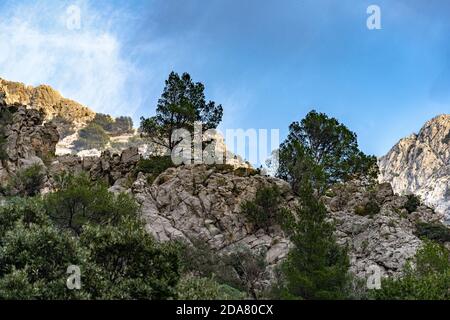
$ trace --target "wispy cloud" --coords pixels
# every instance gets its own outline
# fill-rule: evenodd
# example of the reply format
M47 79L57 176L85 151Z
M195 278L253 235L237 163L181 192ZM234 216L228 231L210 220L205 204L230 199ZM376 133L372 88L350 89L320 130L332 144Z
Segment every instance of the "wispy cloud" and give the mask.
M137 91L133 91L133 81L139 78L139 73L133 63L124 58L123 49L119 40L112 30L112 20L118 16L104 18L84 1L57 4L53 1L49 2L29 3L18 5L11 4L7 10L2 10L0 21L0 76L9 80L20 81L30 85L49 84L67 97L89 106L98 112L107 112L116 115L124 114L131 115L138 109L141 103L141 99ZM81 9L81 28L72 30L67 27L66 23L69 16L67 9L71 5L75 5Z

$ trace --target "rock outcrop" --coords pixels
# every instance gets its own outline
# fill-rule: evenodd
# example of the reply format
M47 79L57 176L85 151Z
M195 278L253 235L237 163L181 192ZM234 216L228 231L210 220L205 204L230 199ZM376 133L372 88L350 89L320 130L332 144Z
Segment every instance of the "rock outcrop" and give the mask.
M374 190L354 182L345 185L337 186L330 190L332 194L324 199L329 212L336 225L336 236L340 244L348 246L351 263L351 272L360 277L365 277L369 267L377 265L385 276L399 276L406 262L413 257L422 242L416 235L416 222L439 223L443 216L426 206L419 206L415 212L408 212L405 206L408 197L395 195L389 183L379 184Z
M94 156L80 157L73 155L58 156L49 167L49 174L52 176L63 172L78 173L84 172L88 173L92 180L103 180L114 187L111 191L126 191L124 187L133 174L137 163L141 158L137 148L133 147L126 149L120 154L116 153L112 153L108 150L103 152L99 157Z
M136 198L142 205L142 210L147 226L148 231L160 241L183 239L189 242L194 239L206 242L213 248L221 252L225 252L236 246L246 246L254 250L267 249L266 261L273 265L285 256L288 250L289 242L284 236L279 226L274 226L269 231L259 230L253 230L252 226L247 222L245 216L240 213L240 206L243 201L253 199L258 188L265 186L278 186L281 191L285 206L291 205L295 200L287 182L278 179L258 175L246 176L237 176L231 171L225 172L216 167L210 167L203 165L188 165L169 169L164 172L150 185L142 174L133 185L132 191Z
M46 120L52 119L58 116L69 121L79 125L83 125L94 118L95 114L92 110L76 102L61 96L61 94L48 85L41 85L36 87L28 86L22 83L8 81L0 78L0 102L11 105L16 103L28 106L44 113Z
M2 129L2 133L6 141L3 147L7 157L0 163L0 182L3 183L8 179L10 175L19 169L27 166L33 163L43 164L43 161L50 160L55 153L56 145L59 139L59 135L55 126L49 123L45 123L43 114L36 110L27 108L21 104L7 105L0 102L0 108L8 109L12 115L11 123L5 125Z
M272 177L257 175L238 177L231 172L222 172L217 168L198 165L196 166L183 166L169 169L163 173L150 185L142 174L133 185L131 190L141 204L148 231L161 241L177 239L189 240L199 238L220 252L225 252L237 245L244 245L254 250L265 249L267 262L271 268L285 257L291 244L279 226L275 225L268 231L254 230L240 211L240 205L243 201L253 199L258 188L265 186L276 185L280 188L284 206L293 209L298 203L286 182ZM429 207L421 206L410 213L404 208L408 197L395 195L389 184L380 184L374 189L353 182L335 187L324 200L330 214L330 218L335 222L337 242L348 247L351 260L351 271L359 277L365 278L370 267L377 265L385 276L399 276L406 262L415 255L422 242L415 234L417 222L438 222L442 217ZM357 210L366 207L370 204L377 209L372 211Z
M379 159L380 175L380 181L391 183L395 192L401 194L413 193L418 195L429 205L433 207L438 211L446 214L448 219L450 216L450 115L440 115L427 122L417 134L413 134L401 140L384 156Z

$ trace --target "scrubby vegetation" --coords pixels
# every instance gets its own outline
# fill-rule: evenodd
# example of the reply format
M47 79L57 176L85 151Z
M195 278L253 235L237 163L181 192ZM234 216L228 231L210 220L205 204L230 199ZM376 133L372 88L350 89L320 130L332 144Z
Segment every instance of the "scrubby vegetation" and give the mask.
M39 164L34 164L28 167L18 170L14 176L10 180L6 188L6 193L11 195L28 196L32 197L38 194L44 182L46 177L45 173L45 169Z
M44 198L16 198L9 200L7 205L0 208L0 299L135 299L164 299L177 297L176 288L180 274L179 252L174 244L157 244L145 230L133 198L127 195L114 196L107 191L105 186L91 183L83 177L70 176L63 180L58 191ZM81 290L69 290L66 285L67 269L69 265L78 265L81 271Z
M76 132L73 123L69 120L58 115L59 116L54 117L51 122L58 128L58 131L60 135L60 139L64 139L66 137L75 133Z
M115 119L109 115L103 114L98 112L92 122L94 124L96 124L103 128L106 132L113 135L117 135L131 133L133 132L133 122L131 118L123 116L116 118Z
M409 212L407 213L411 213L417 210L417 208L421 205L421 201L419 197L413 194L409 194L408 196L407 194L407 200L404 207Z
M441 243L450 242L450 228L440 223L434 223L436 224L420 222L416 224L416 235L419 237L427 238L427 239Z
M191 275L200 278L213 280L220 285L225 287L234 296L257 298L261 297L263 293L259 285L259 281L264 277L267 265L264 258L265 252L254 253L245 247L236 247L226 254L219 254L210 248L208 244L198 239L192 239L193 246L186 247L186 244L181 244L183 249L181 250L182 256L181 261L183 262L182 269L185 274Z
M147 180L150 184L162 173L169 168L174 166L170 156L152 156L146 159L141 159L137 164L135 170L135 174L141 172L147 174Z
M449 253L447 249L440 245L429 240L424 242L423 248L419 249L413 261L405 267L404 277L397 279L389 278L382 280L381 289L372 291L371 294L375 299L388 300L446 300L450 299L450 272Z
M75 148L79 150L88 149L102 149L110 142L110 138L103 128L99 125L94 123L90 123L84 128L79 131L79 138L74 143Z
M280 190L276 185L271 187L265 187L258 189L255 198L256 199L244 201L241 205L241 212L253 226L255 231L259 229L268 230L273 224L282 224L283 210L281 206Z
M366 203L356 206L354 210L355 214L363 216L373 216L379 213L380 211L380 207L376 200L374 196L371 196Z
M188 276L182 278L179 283L177 287L178 299L185 300L241 300L246 298L246 294L225 284L221 284L212 278L205 278L193 276Z

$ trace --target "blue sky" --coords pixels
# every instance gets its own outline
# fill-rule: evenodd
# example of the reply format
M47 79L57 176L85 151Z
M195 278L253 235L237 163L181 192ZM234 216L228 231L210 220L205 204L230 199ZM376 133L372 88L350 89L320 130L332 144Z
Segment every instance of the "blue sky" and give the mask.
M339 0L241 0L57 1L6 1L0 3L0 77L33 85L48 83L64 94L98 111L119 115L131 115L137 122L140 116L154 114L156 102L170 71L189 72L195 80L205 83L207 98L224 105L225 115L221 128L279 128L282 139L286 135L289 124L314 109L336 117L357 133L362 150L381 157L401 138L419 130L424 122L441 113L450 113L450 2L433 0ZM382 30L368 30L366 26L366 7L376 3L381 9ZM67 30L67 7L75 5L81 9L81 29Z

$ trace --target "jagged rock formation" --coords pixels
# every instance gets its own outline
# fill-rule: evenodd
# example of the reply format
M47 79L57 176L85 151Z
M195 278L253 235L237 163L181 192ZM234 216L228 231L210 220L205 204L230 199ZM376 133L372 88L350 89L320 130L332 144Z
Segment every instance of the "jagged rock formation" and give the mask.
M425 206L418 207L415 212L409 213L405 207L408 197L395 195L389 183L380 184L373 190L356 182L351 182L345 185L336 186L331 190L331 194L324 199L331 217L336 223L336 234L339 244L348 245L351 262L351 271L359 277L365 277L368 268L373 265L379 266L384 275L397 276L401 274L404 264L415 255L422 242L415 234L417 222L431 223L440 221L443 217L430 208ZM366 208L378 208L370 210Z
M271 269L287 255L291 244L279 226L274 225L267 230L255 230L240 211L242 201L253 199L259 187L277 185L281 191L282 205L292 210L299 202L286 182L245 168L238 170L230 166L185 165L167 169L155 179L149 180L144 173L136 173L136 164L142 158L137 147L130 148L119 153L103 152L99 157L81 157L70 155L57 157L50 162L48 155L53 155L59 138L56 126L44 121L44 114L35 109L18 104L12 106L6 102L14 98L27 103L29 96L20 90L15 91L8 87L9 92L0 94L0 107L15 108L13 119L5 128L7 158L0 166L0 181L21 167L38 162L46 166L48 176L43 192L52 191L52 177L62 171L87 172L93 180L102 179L109 183L111 192L131 192L140 204L147 230L159 241L201 239L219 252L226 252L239 245L247 246L253 250L265 249L267 263ZM356 182L336 186L323 198L332 220L336 223L336 236L340 244L348 246L351 260L351 269L358 277L365 277L369 266L378 265L386 275L400 276L404 263L414 255L421 242L415 234L418 221L432 222L439 221L442 216L426 206L420 206L410 214L405 208L407 197L394 194L390 184L380 184L373 189ZM396 192L401 188L411 187L415 190L430 190L423 195L436 197L439 202L437 207L447 204L439 199L448 199L448 191L450 123L448 116L440 116L427 123L418 135L402 141L384 158L380 160L383 179L391 181Z
M275 185L279 187L285 206L291 206L295 200L288 184L282 180L258 175L244 176L238 176L232 171L223 170L217 167L209 167L205 165L188 165L169 169L164 172L150 185L142 174L133 185L132 190L138 200L142 205L142 211L147 224L148 231L161 241L166 241L172 239L183 239L187 241L194 239L199 239L208 243L213 248L219 251L226 251L238 245L243 245L255 250L263 248L267 250L266 260L270 264L274 264L284 257L288 250L289 242L284 236L279 226L274 225L268 232L262 230L254 230L240 211L240 206L243 201L252 199L259 187Z
M111 190L114 191L123 191L127 190L122 185L126 184L128 180L132 175L137 163L141 158L137 148L132 147L125 150L120 154L116 153L112 153L108 150L103 152L99 157L92 156L86 157L79 157L75 155L67 155L58 157L49 167L49 172L51 176L64 172L79 173L84 172L88 173L92 180L99 180L101 179L111 185L115 185L117 181L117 186Z
M274 225L270 231L254 230L240 211L240 205L244 200L253 199L258 188L264 186L277 185L281 188L284 206L292 209L298 203L286 182L272 177L257 175L246 177L237 177L231 172L223 172L219 169L202 165L172 168L163 173L150 185L142 175L133 185L131 191L142 205L142 211L147 223L147 228L159 241L199 238L221 252L225 252L237 245L244 245L256 250L263 249L267 250L266 260L271 268L286 256L290 246L290 242L278 226ZM324 199L332 220L336 223L338 244L348 245L352 272L362 278L367 276L368 268L374 265L379 266L384 275L396 276L400 275L405 262L412 258L422 242L415 234L417 221L432 222L439 221L442 217L426 206L417 207L416 212L408 213L404 207L408 197L394 195L390 184L380 184L373 192L369 188L354 182L336 188ZM378 213L363 215L355 210L371 201L375 202L380 209Z
M380 180L391 183L395 192L401 194L413 193L419 195L428 205L433 206L436 210L445 214L450 218L450 114L438 116L427 122L417 134L413 134L401 140L384 156L379 159L380 174Z
M50 160L55 153L56 145L59 139L58 131L55 126L49 123L44 123L44 116L39 111L32 109L27 109L25 106L17 104L11 105L6 105L0 102L0 108L7 108L12 114L12 121L2 129L6 142L4 149L7 157L0 164L0 183L3 184L9 177L13 173L21 168L37 162L41 164L45 161Z
M41 85L36 87L28 86L22 83L8 81L0 78L0 101L2 101L6 104L13 104L18 103L43 112L47 120L52 119L58 116L69 121L79 125L83 125L94 118L95 114L92 110L72 100L62 97L59 92L58 92L48 85Z

